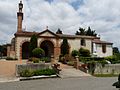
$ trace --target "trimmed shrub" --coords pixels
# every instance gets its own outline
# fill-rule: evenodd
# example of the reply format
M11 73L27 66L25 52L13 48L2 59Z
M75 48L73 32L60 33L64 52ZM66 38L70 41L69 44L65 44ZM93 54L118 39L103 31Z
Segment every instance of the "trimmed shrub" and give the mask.
M43 57L45 53L43 49L39 48L35 48L32 52L32 53L34 57L39 58Z
M30 60L29 61L33 62L34 63L39 63L40 61L40 59L38 58L32 57L28 59Z
M80 56L85 57L90 57L90 51L88 49L80 48L79 51Z
M33 34L30 40L29 49L29 53L30 55L28 56L33 57L33 55L32 51L36 48L37 48L37 35L35 34Z
M46 63L51 62L50 58L46 57L44 57L39 60L41 61L45 61Z
M79 53L77 50L73 50L71 54L74 58L76 56L80 54Z
M69 54L69 49L68 40L65 38L64 37L63 42L61 46L61 53L63 56L67 54Z
M38 58L33 58L33 63L39 63L40 59Z
M52 75L56 74L55 70L51 69L47 68L49 69L46 69L36 70L32 73L34 73L34 76L43 75Z
M29 77L34 76L47 75L55 75L56 74L55 70L47 68L47 69L33 70L27 70L29 69L23 70L24 71L20 72L20 76L23 77Z

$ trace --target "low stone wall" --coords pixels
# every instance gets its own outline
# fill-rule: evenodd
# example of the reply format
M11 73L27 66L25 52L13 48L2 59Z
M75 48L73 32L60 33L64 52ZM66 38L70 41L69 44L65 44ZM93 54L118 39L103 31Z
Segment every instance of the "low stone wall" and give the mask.
M107 64L104 66L103 66L99 64L97 66L96 64L95 72L93 73L98 74L120 74L120 64Z
M35 70L42 69L51 68L51 64L46 64L43 62L39 63L35 63L27 64L17 64L16 67L16 76L20 76L20 72L27 69L31 70Z

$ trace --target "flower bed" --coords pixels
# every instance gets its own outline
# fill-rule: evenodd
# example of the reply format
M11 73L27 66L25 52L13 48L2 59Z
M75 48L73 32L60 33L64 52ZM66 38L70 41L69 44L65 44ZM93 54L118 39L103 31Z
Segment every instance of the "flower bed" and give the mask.
M47 69L31 70L29 69L23 70L21 73L20 71L20 76L23 77L30 77L35 76L48 75L46 76L55 75L56 74L55 70L47 68Z

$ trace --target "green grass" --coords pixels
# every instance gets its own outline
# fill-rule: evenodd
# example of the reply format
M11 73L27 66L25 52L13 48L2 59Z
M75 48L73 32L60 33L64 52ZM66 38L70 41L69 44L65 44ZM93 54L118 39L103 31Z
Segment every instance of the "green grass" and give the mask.
M118 77L118 75L116 74L95 74L92 76L99 77Z

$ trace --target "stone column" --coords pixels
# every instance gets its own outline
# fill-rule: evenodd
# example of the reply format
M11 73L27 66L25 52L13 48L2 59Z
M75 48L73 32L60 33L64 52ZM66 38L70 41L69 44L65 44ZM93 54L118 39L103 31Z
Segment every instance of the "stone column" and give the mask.
M76 58L74 63L74 67L77 69L79 69L79 56L74 57Z
M53 55L51 55L51 63L52 65L55 64L55 60Z
M57 60L59 58L60 52L60 47L54 47L54 58Z
M22 46L20 46L20 54L19 59L21 65L22 63Z

